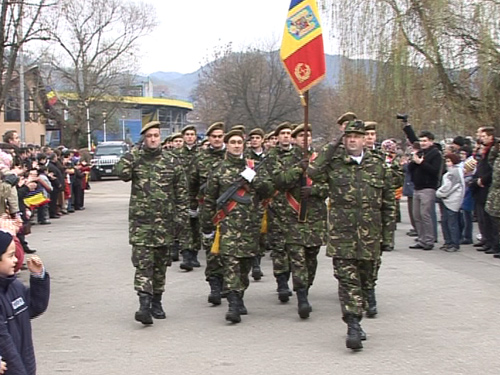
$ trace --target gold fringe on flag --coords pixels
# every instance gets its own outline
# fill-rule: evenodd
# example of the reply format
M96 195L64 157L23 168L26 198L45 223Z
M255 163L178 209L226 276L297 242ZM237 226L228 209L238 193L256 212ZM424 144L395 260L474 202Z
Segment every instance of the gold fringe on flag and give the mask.
M216 231L214 241L210 250L212 254L219 254L220 250L220 236L221 238L220 231L220 224L218 224L216 228Z

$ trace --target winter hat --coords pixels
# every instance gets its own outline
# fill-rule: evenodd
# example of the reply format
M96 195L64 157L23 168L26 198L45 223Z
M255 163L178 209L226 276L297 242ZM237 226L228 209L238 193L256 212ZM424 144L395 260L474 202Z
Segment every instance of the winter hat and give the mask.
M13 239L13 237L11 234L0 230L0 257L4 254L11 243Z
M396 153L397 150L397 146L395 142L390 139L387 139L383 141L381 145L382 150L383 150L389 153Z
M460 161L460 157L456 154L453 153L449 153L445 155L445 159L449 159L454 165L459 164L461 160Z

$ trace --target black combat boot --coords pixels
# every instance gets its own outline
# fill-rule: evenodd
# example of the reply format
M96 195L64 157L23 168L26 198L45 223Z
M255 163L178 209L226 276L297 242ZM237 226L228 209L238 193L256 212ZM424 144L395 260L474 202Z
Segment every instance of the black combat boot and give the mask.
M363 348L362 342L361 328L359 323L360 319L356 316L351 314L348 314L342 319L346 322L348 326L346 342L346 347L353 350L358 350Z
M222 279L216 276L213 276L209 277L209 284L211 289L210 293L208 297L208 302L214 305L221 305L221 301Z
M182 253L183 260L180 265L180 268L189 272L193 270L193 266L191 260L191 252L188 250L183 250Z
M171 254L172 261L179 261L179 250L180 246L179 241L175 240L172 246L172 256Z
M300 317L300 318L305 319L309 318L310 313L312 310L307 298L307 290L304 288L296 290L296 294L298 303L298 313Z
M166 315L162 307L161 298L162 300L162 294L154 294L152 298L151 309L151 315L156 319L165 319Z
M140 322L145 325L153 324L153 321L151 313L151 309L152 297L150 294L143 292L138 292L140 305L139 310L135 314L135 320Z
M226 320L234 323L238 323L241 322L240 309L240 300L239 293L234 291L230 291L227 297L228 303L228 310L225 317Z
M291 290L289 289L288 282L288 275L286 274L281 274L276 277L276 279L278 286L277 290L278 294L278 297L281 302L288 302L289 298L292 294Z
M197 258L198 252L194 250L190 250L191 254L191 263L192 267L198 268L202 266L201 265Z
M240 292L239 297L239 311L240 315L247 315L248 313L246 306L244 304L244 299L243 301L244 296L244 292Z
M256 281L262 280L261 279L263 275L260 264L261 262L261 256L256 256L253 258L252 273L252 278Z
M374 318L377 314L377 307L376 302L375 291L374 289L370 289L367 296L368 302L368 308L366 312L366 316L369 318Z

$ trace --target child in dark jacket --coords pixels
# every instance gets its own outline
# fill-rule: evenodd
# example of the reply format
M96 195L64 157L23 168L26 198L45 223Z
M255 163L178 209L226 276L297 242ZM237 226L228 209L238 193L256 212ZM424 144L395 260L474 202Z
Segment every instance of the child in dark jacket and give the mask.
M34 318L44 313L48 305L50 293L50 279L39 256L33 256L26 262L30 273L30 288L26 287L16 276L15 271L17 260L15 253L15 245L11 234L0 230L0 353L8 368L6 373L10 375L36 375L36 365L33 345L30 319Z

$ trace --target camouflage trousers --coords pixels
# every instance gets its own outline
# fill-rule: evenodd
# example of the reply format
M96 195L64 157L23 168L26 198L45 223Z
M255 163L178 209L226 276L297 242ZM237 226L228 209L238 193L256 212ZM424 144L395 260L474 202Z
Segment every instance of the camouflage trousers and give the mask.
M317 268L317 258L320 248L319 246L311 247L307 247L297 244L286 244L286 252L290 261L290 265L292 276L293 286L293 290L306 289L312 285L314 280Z
M373 281L373 277L375 266L375 261L369 260L343 259L333 258L334 276L338 281L338 292L341 305L342 313L344 317L348 314L352 314L361 317L367 306L368 291L374 287Z
M221 278L223 278L224 273L224 269L222 261L222 256L219 254L214 254L210 252L213 242L213 238L211 239L201 238L203 248L206 254L206 266L205 271L206 281L209 281L209 277L215 276Z
M200 228L199 219L197 218L190 218L190 225L191 231L190 229L191 240L189 249L198 252L201 248L201 241Z
M249 284L249 274L252 268L253 259L252 257L246 258L240 258L227 255L221 256L224 269L224 283L226 287L229 291L233 291L244 292L248 288Z
M138 246L132 246L132 262L135 268L134 285L134 289L139 292L145 292L149 294L160 294L164 292L167 267L171 265L171 256L169 246L158 247Z
M267 239L269 248L271 251L271 255L273 266L273 273L275 277L281 274L289 274L291 269L290 266L290 262L288 254L285 248L285 242L284 237L274 223L275 222L270 222L268 228Z

